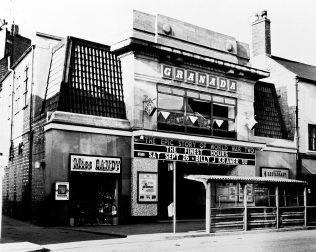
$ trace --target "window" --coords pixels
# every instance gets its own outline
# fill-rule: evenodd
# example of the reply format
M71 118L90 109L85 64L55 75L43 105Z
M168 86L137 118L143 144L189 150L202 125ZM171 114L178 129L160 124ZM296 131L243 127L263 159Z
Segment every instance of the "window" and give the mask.
M236 103L234 99L207 94L202 94L197 92L187 91L172 88L158 87L158 130L162 130L171 131L193 133L191 134L208 135L221 137L236 138L235 125Z
M24 87L23 98L23 107L26 107L28 104L27 98L28 90L28 70L29 70L28 66L26 66L25 71Z
M10 91L8 103L8 121L11 117L12 111L12 105L11 107L12 101L12 95L11 91Z
M314 151L316 151L316 125L312 125L310 124L309 123L308 128L309 136L308 134L309 140L309 150Z

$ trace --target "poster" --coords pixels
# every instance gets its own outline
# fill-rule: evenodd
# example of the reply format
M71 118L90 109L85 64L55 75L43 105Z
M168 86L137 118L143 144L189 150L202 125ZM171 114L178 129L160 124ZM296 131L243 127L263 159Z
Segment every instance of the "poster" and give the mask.
M253 184L247 184L246 186L247 198L247 202L253 202ZM244 196L243 187L240 183L239 185L239 202L243 202Z
M69 200L69 182L56 182L55 187L55 200Z
M238 188L236 183L218 183L216 186L216 201L219 202L236 202L238 198Z
M145 203L153 203L158 202L158 175L157 173L149 172L139 172L138 175L138 202L140 203L144 202Z

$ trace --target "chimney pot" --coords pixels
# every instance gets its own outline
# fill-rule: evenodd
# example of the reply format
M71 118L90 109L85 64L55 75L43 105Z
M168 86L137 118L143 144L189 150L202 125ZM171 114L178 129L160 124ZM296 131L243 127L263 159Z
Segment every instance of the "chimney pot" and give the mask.
M267 10L263 10L261 14L262 19L263 18L267 18Z
M254 57L260 55L271 55L271 36L270 25L270 21L267 17L267 12L268 11L264 10L258 15L256 12L256 17L259 16L258 19L252 23L252 52Z
M14 36L19 34L19 26L13 23L11 27L11 35Z

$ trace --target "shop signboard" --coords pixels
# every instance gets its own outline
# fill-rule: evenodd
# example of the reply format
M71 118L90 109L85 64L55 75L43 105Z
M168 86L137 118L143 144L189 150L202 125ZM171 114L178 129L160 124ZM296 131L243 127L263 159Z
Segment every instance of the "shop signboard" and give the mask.
M223 144L216 144L178 139L162 138L147 136L142 136L142 138L138 137L134 137L134 157L154 159L170 161L177 161L201 163L227 165L255 165L256 149L251 147L229 145Z
M237 90L237 81L235 80L225 78L211 74L203 73L171 66L162 64L161 71L163 79L169 79L182 82L186 82L191 84L195 84L209 88L218 89L225 91L236 92Z
M138 202L141 203L154 203L158 202L158 174L154 172L138 172Z
M261 170L261 176L263 177L267 177L284 178L289 178L289 169L283 168L272 168L262 167Z
M94 156L82 155L70 154L70 170L76 172L88 172L109 173L120 173L121 167L121 160L122 159L118 158L99 156Z
M55 200L69 200L69 182L56 182L55 185Z

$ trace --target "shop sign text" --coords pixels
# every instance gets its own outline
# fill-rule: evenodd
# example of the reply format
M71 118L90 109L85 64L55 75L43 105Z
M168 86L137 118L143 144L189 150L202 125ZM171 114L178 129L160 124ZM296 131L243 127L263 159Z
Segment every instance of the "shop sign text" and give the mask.
M114 173L120 173L121 166L121 162L120 158L101 157L97 156L91 156L75 155L71 154L70 157L70 165L71 171L88 172L93 172Z
M256 152L255 148L220 144L212 144L208 143L184 140L175 139L159 138L144 136L142 140L139 138L134 138L134 157L146 158L162 160L191 162L212 164L235 165L255 165L255 158Z
M162 65L162 78L175 80L176 81L185 82L199 85L210 88L219 89L227 91L236 92L237 90L237 81L217 76L210 74L202 73L175 67L164 65Z
M261 176L264 177L268 177L285 178L289 178L289 170L284 168L263 168L262 166L261 171Z

